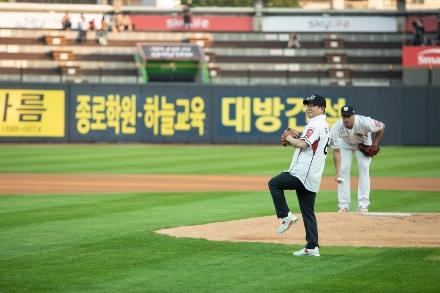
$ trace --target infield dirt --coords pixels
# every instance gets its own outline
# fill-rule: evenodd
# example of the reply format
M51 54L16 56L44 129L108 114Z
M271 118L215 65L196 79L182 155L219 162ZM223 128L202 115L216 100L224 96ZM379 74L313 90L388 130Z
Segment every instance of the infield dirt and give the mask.
M268 191L267 183L272 176L210 175L118 175L110 174L106 175L100 174L0 174L0 195L39 194L67 194L90 193L151 192L190 192L213 191ZM371 177L371 189L384 190L407 190L440 191L440 180L436 178L417 178ZM323 177L320 190L337 190L337 185L333 177ZM351 177L351 190L357 190L358 177Z

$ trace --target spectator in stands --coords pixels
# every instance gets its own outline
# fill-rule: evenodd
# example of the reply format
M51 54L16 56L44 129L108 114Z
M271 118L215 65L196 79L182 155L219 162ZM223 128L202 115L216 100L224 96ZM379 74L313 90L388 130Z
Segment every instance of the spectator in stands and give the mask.
M184 30L185 29L190 29L191 20L191 16L192 12L190 10L188 5L184 5L183 10Z
M93 18L90 22L89 20L89 31L95 31L95 21Z
M120 31L124 31L123 17L122 14L117 14L116 17L116 25L117 31L122 32Z
M81 16L80 21L78 24L78 30L79 32L77 41L79 42L77 43L87 42L87 32L89 28L89 26L84 17L85 16Z
M414 28L413 34L413 38L411 42L411 45L423 45L424 43L424 35L425 31L423 21L420 19L418 19L418 20L412 23L412 24Z
M108 37L107 35L109 28L107 23L105 17L102 17L101 24L101 28L97 31L96 36L96 41L101 45L108 45Z
M294 47L295 48L299 48L301 47L296 34L295 33L291 33L290 36L287 46L287 48L292 48L293 45Z
M133 27L130 16L128 14L124 14L122 19L122 23L124 28L124 31L132 31L133 29Z
M63 30L70 31L71 29L71 25L72 25L70 17L68 12L66 12L61 21L62 27Z
M440 44L440 15L438 15L437 22L438 26L437 24L437 36L436 43L437 45Z
M112 15L109 22L108 23L108 31L117 33L118 31L116 24L116 19L115 15Z

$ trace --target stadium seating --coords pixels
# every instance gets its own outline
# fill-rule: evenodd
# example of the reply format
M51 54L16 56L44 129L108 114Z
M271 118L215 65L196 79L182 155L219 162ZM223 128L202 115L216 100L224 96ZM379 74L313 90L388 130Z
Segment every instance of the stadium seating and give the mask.
M217 63L221 69L221 77L212 80L217 83L247 83L250 78L250 83L307 84L336 84L340 85L357 84L381 84L386 85L390 83L397 84L401 83L402 73L401 67L402 41L402 35L398 34L340 34L336 35L316 34L299 34L301 48L287 49L288 34L214 34L212 47L204 50L215 54Z
M401 60L403 39L401 34L384 33L340 34L299 34L301 48L287 48L288 34L240 33L202 33L180 32L136 32L108 33L109 45L100 46L95 39L95 33L89 33L87 43L76 43L77 31L58 31L13 29L8 36L0 39L0 80L7 81L52 82L92 82L115 83L138 83L139 79L134 56L137 50L135 46L137 42L153 42L157 43L184 42L194 43L203 46L213 84L311 84L360 85L367 84L376 85L401 84L402 80Z

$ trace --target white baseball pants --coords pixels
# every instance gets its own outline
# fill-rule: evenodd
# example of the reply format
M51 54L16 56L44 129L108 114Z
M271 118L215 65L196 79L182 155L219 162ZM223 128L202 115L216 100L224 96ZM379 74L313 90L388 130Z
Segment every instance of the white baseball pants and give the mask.
M356 153L357 160L359 173L358 194L358 207L363 206L368 207L370 203L369 199L370 191L370 185L369 168L372 158L364 155L358 150L347 149L341 148L341 175L345 180L345 184L338 184L338 194L339 208L345 207L349 208L351 200L350 193L350 172L353 158L353 154Z

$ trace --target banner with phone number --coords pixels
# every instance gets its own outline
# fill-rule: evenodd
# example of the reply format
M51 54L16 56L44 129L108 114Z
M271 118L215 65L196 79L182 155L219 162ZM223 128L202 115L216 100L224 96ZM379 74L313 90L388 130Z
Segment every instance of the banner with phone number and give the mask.
M166 141L167 136L176 142L183 141L208 141L207 130L210 126L207 118L208 104L205 96L191 96L175 93L169 93L165 95L160 93L142 94L138 92L88 92L74 91L72 97L73 108L71 131L72 139L76 141L115 141L124 140L128 141L159 142Z
M61 138L65 137L65 90L45 90L37 89L33 90L7 89L0 89L0 111L1 115L0 124L0 137L54 137Z
M302 101L307 97L298 95L280 96L274 96L257 94L244 96L230 95L221 94L219 97L219 104L217 105L221 110L221 114L217 119L217 134L220 136L232 136L238 134L246 136L269 134L279 134L283 130L289 126L301 133L309 120L306 114L306 107ZM350 100L348 97L331 96L326 98L327 105L326 110L327 121L331 127L340 117L340 109L345 105L349 104Z

